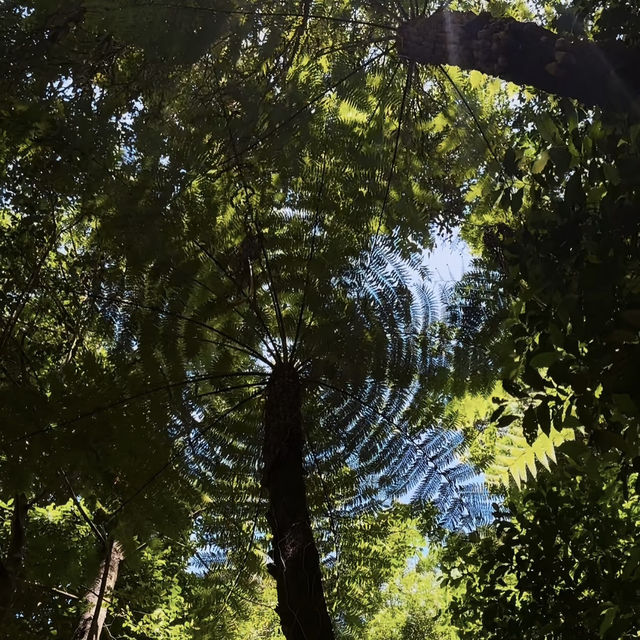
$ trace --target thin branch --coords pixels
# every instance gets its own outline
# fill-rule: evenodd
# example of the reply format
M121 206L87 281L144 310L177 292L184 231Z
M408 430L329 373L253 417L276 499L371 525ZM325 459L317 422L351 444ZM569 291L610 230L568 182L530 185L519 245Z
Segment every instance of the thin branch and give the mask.
M216 340L195 336L197 337L191 337L190 339L196 342L214 345L228 349L234 350L240 353L244 353L246 355L252 355L245 352L245 351L239 348L229 344L223 341ZM265 359L260 360L270 368L274 364Z
M67 598L75 600L81 600L83 599L79 596L57 588L52 586L44 585L34 581L25 581L25 584L45 591L49 591Z
M335 53L346 52L361 46L370 46L374 44L378 44L395 40L396 36L394 35L382 38L359 40L355 40L339 44L340 45L330 45L323 49L318 49L315 55L318 57L327 56Z
M439 472L449 486L455 489L460 487L450 480L447 474L447 469L439 471L437 465L429 454L424 449L423 445L418 442L412 437L399 425L387 416L354 394L343 389L319 380L309 379L307 381L311 383L337 392L342 394L346 397L354 400L383 420L399 433L415 450L427 460L428 464Z
M269 374L262 372L233 372L231 373L213 375L209 374L198 376L194 376L181 381L165 384L148 389L142 391L100 407L96 407L73 418L41 429L30 432L11 441L4 446L10 446L22 440L44 433L54 430L56 428L65 428L85 419L120 406L124 406L133 401L155 393L173 388L203 381L208 381L221 378L245 376L265 376Z
M267 284L273 304L281 340L282 356L285 362L287 361L287 354L286 335L284 327L284 322L280 305L265 246L263 240L263 235L259 227L256 215L251 203L251 192L244 177L242 170L234 133L231 128L230 114L227 108L223 105L220 106L224 109L226 126L234 156L237 161L237 168L243 187L248 208L257 232L257 239L260 244L260 248L264 258L266 272L268 277ZM216 72L216 80L220 86L220 81ZM277 355L273 355L277 361Z
M255 333L260 341L264 346L269 354L275 359L277 359L276 351L274 351L275 345L272 346L267 340L267 338L261 334L258 330L254 328ZM236 305L231 305L233 311L248 327L252 324L248 321L247 317L238 310ZM214 291L204 283L193 277L193 282L214 296L216 296Z
M82 518L84 519L100 542L106 549L107 541L104 535L99 530L93 521L86 512L82 506L80 501L73 489L64 471L60 469L60 472L70 492L72 499Z
M288 356L287 341L283 315L274 280L270 266L269 258L263 241L264 235L258 224L257 219L254 212L252 211L253 222L256 228L258 240L260 244L261 252L263 256L268 280L267 285L273 302L276 319L279 331L282 350L282 357L285 363L288 361Z
M471 105L461 90L444 67L443 65L438 65L438 67L451 84L467 110L471 116L490 153L500 168L502 174L507 182L503 164L498 158L489 140L479 119Z
M395 169L398 154L401 132L407 97L411 86L414 68L414 63L409 63L405 85L403 91L395 143L393 155L388 177L380 216L371 251L375 248L375 244L384 220L384 216L390 193L391 184Z
M32 270L28 280L19 297L14 309L8 317L6 323L2 328L0 335L0 353L2 353L13 331L16 321L24 309L28 300L36 286L40 277L40 273L60 236L60 231L52 236L44 248L40 257Z
M378 9L392 18L397 19L398 15L394 13L379 0L371 0L363 3L373 9Z
M320 466L316 455L310 440L306 440L312 457L318 479L320 483L322 490L328 518L330 526L334 539L334 546L336 554L336 573L337 577L336 588L336 595L338 594L338 590L340 576L339 567L340 562L341 542L335 519L335 515L329 492L320 472Z
M267 382L258 382L254 383L247 383L239 385L235 385L226 387L212 391L202 393L195 396L198 399L211 396L220 395L227 392L241 389L245 389L259 387L265 387L267 384Z
M237 594L237 598L238 597L243 600L252 604L266 608L274 612L278 612L277 608L260 601L250 598L241 594Z
M139 495L157 480L165 470L169 468L174 461L182 454L182 450L178 450L160 467L141 485L126 499L114 511L108 521L110 522L128 505ZM225 418L245 404L258 397L264 392L260 390L243 399L221 414L203 430L198 432L196 439L203 437L215 426Z
M398 61L395 64L391 75L385 84L380 94L381 98L377 100L375 108L368 117L364 127L364 131L369 127L374 118L381 107L383 102L382 97L386 95L390 88L402 63ZM365 141L364 135L356 148L360 150Z
M173 317L206 329L216 334L229 341L228 348L234 349L256 358L268 366L271 364L260 353L231 336L220 330L206 323L176 312L166 311L160 308L120 298L109 298L105 296L93 295L91 297L102 299L107 302L113 302L149 311L152 311L168 317Z
M291 351L291 360L293 361L300 336L304 313L305 312L307 291L310 283L310 265L314 257L316 240L316 229L319 221L320 207L320 202L325 183L326 169L326 154L323 152L322 168L317 196L318 202L312 225L312 233L311 244L309 254L305 264L305 281L299 313L296 328L295 336Z
M409 20L411 18L410 17L408 13L402 4L399 0L394 0L394 3L398 9L400 13L405 20Z
M250 17L280 17L303 18L305 17L304 13L284 12L269 12L222 9L207 7L188 5L178 5L149 3L151 4L139 4L135 7L145 7L179 9L186 9L228 15L238 15ZM397 27L382 23L330 16L309 13L306 18L316 20L323 20L345 24L362 26L366 26L394 31L397 31Z
M302 14L302 18L301 22L296 28L289 47L285 47L283 55L283 76L285 80L289 70L293 64L297 56L302 45L303 36L306 35L312 3L313 0L301 0Z
M355 394L320 380L313 379L309 379L307 381L340 393L351 399L355 400L363 406L374 413L396 429L400 429L397 423L374 407L363 400Z
M215 267L235 285L240 294L244 297L255 314L259 322L265 331L265 333L271 343L272 348L277 351L275 340L255 300L252 300L250 296L245 292L243 287L214 255L203 245L196 240L192 241L208 259L213 263ZM277 355L270 350L271 355L275 357Z
M258 512L262 503L257 502L252 527L242 564L237 572L233 582L224 598L221 606L217 613L222 614L222 609L227 603L229 599L236 589L242 573L247 563L253 544L257 527Z
M304 105L296 110L291 116L277 123L262 136L242 149L239 154L245 154L260 146L267 140L276 134L303 113L326 96L330 92L336 89L355 75L363 70L370 65L388 54L391 48L387 47L381 53L366 60L336 82L331 86L324 89L323 91L312 98ZM214 181L232 168L228 166L230 161L224 161L221 169L210 179Z

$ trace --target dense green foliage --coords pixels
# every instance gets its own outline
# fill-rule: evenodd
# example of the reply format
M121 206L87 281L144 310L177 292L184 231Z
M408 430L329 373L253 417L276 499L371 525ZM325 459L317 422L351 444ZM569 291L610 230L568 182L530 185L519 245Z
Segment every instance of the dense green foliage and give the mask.
M639 574L637 534L640 521L635 473L622 478L619 455L595 453L577 442L569 442L558 449L558 466L539 474L536 481L512 492L502 508L508 509L490 534L477 541L453 538L448 541L444 563L447 567L449 585L457 590L451 610L463 638L502 638L511 637L534 638L633 638L638 632L638 603L637 594Z
M557 109L536 116L537 127L521 138L511 157L519 174L531 166L522 198L508 204L505 221L484 233L485 257L502 275L504 332L501 345L507 397L500 398L492 417L499 429L519 429L531 444L539 441L541 431L552 435L565 428L572 437L555 452L559 462L522 487L510 486L495 529L477 537L450 538L444 560L449 585L458 589L450 612L464 638L629 638L637 636L638 516L638 406L637 387L638 337L636 320L638 268L638 125L627 117L595 116L564 102ZM577 5L598 38L624 34L637 16L637 10L616 5L594 15L584 2ZM536 471L534 457L530 454L531 471Z
M12 638L72 637L113 543L124 553L113 593L103 594L108 611L102 639L281 638L273 559L264 470L264 398L279 364L292 363L303 385L304 468L307 498L329 612L337 637L391 640L477 638L637 638L639 613L640 331L640 127L636 113L607 114L457 68L427 67L397 58L393 44L398 23L438 8L434 2L208 0L198 3L127 0L9 1L0 6L0 350L0 637ZM638 44L640 9L618 1L484 3L460 0L453 9L482 9L540 23L571 36ZM422 252L457 227L478 256L473 269L438 299Z

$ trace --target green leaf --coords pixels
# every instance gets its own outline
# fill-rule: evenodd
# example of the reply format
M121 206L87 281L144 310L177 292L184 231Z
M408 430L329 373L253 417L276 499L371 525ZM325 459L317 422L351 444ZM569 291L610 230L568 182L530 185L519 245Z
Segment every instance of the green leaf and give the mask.
M549 367L560 358L560 353L556 351L549 352L544 352L538 353L532 357L529 363L530 366L536 369L548 368Z
M599 634L602 639L605 636L607 631L611 628L620 608L616 605L614 605L609 607L602 612L603 618L599 627Z
M544 170L548 163L551 156L548 150L543 150L537 157L533 163L531 170L533 174L539 174Z

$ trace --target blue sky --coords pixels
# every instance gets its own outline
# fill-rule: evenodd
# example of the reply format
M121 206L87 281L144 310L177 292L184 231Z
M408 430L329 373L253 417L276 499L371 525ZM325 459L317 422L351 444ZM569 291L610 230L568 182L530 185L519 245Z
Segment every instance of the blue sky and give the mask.
M439 239L434 249L425 251L425 255L424 260L432 275L432 282L437 283L451 283L459 279L465 271L469 269L472 260L472 256L466 243L462 240L458 234L454 232L450 239Z

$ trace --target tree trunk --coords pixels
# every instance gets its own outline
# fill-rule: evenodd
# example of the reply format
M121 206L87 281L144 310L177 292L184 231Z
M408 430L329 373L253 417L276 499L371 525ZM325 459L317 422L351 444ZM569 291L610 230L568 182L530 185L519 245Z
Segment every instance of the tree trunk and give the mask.
M15 494L9 545L4 561L0 560L0 625L6 618L12 609L19 580L24 561L24 556L26 521L29 507L25 494Z
M411 61L427 64L447 64L469 70L475 70L522 85L530 85L538 89L561 96L574 98L589 106L598 106L619 111L632 111L640 115L640 49L627 46L617 41L595 43L584 40L568 39L532 23L519 22L511 18L494 18L487 12L479 13L440 10L431 15L414 18L401 25L398 30L397 45L399 55Z
M284 636L289 640L332 640L334 636L323 592L318 551L312 533L306 499L303 465L303 444L300 383L298 373L289 365L278 365L272 373L267 390L264 419L263 468L262 482L269 494L269 507L268 518L273 538L273 564L270 569L276 580L278 601L277 608Z
M91 588L84 597L87 608L80 621L73 635L73 640L100 640L102 629L105 621L111 594L115 586L120 564L124 557L120 544L116 541L110 541L107 545L105 557L100 566L98 574Z

